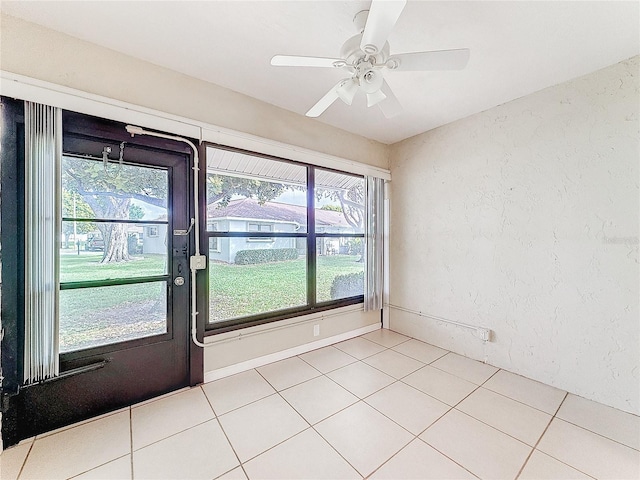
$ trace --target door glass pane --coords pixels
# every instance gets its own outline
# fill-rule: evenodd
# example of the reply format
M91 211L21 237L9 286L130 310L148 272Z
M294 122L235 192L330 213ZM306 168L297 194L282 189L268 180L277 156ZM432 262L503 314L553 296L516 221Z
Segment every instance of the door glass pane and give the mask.
M263 243L252 244L250 238L210 238L209 248L210 322L214 323L234 318L272 312L288 308L306 305L307 297L305 238L274 238L274 245Z
M167 282L155 282L139 284L76 289L60 291L60 349L61 353L109 344L137 338L167 333Z
M60 282L90 281L151 276L168 274L167 257L167 224L133 224L113 222L100 224L83 222L63 221L60 254ZM123 261L109 261L107 253L108 242L104 243L105 233L109 234L112 238L116 235L127 240L116 245L114 240L112 248L121 248L120 256L129 260ZM84 233L74 233L74 222L76 231L80 225Z
M365 210L364 203L365 188L364 178L320 169L316 169L316 184L315 188L316 208L315 214L316 218L316 233L364 233Z
M322 237L317 239L317 263L316 290L317 302L323 302L356 296L364 294L364 239L350 237L334 238Z
M102 161L98 160L64 156L62 163L62 216L66 218L91 219L140 220L167 220L168 178L168 171L164 169L114 163L108 163L106 167ZM78 231L79 235L88 232Z
M105 345L167 332L167 281L149 283L105 286L99 282L153 276L163 276L169 274L168 255L170 245L168 208L169 188L169 173L167 169L110 162L106 165L100 160L64 156L62 163L62 223L60 259L60 282L61 286L59 307L60 327L59 337L61 353ZM64 289L71 282L96 282L87 288Z

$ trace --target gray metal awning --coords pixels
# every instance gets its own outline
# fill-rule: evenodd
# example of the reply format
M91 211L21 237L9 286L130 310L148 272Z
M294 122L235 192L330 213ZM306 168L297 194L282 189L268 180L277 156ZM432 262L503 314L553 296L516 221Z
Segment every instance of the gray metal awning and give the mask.
M268 179L281 183L300 185L306 185L306 170L304 166L282 161L267 159L258 156L211 147L207 147L206 153L207 173L226 173L242 177ZM316 186L328 189L341 190L347 190L364 181L363 177L339 173L316 167Z

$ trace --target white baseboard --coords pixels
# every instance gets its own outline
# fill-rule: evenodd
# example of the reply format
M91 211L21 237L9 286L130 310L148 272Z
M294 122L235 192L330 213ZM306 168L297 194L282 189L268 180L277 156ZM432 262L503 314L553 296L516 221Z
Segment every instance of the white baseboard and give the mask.
M206 383L268 364L298 355L320 348L352 338L380 329L380 324L376 323L371 325L320 340L277 352L259 357L236 364L206 372L204 375L204 383Z

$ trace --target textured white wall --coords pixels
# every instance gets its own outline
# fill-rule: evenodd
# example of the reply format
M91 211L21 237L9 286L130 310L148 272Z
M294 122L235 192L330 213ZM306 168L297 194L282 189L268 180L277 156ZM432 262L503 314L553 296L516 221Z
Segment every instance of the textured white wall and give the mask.
M627 61L519 99L396 144L392 150L391 239L390 303L404 309L492 328L495 337L485 345L469 331L392 308L390 326L440 346L635 414L640 413L640 354L638 234L639 226L639 56Z

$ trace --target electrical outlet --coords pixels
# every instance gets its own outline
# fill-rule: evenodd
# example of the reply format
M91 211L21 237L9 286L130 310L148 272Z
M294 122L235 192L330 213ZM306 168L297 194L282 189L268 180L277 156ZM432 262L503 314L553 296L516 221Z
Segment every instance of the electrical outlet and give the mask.
M194 255L190 257L190 269L201 270L205 269L206 267L206 256L202 255Z
M320 328L319 324L317 324L313 326L313 336L319 336L320 334Z
M486 328L479 328L478 327L477 332L481 340L485 341L489 341L490 339L490 334L491 330Z

